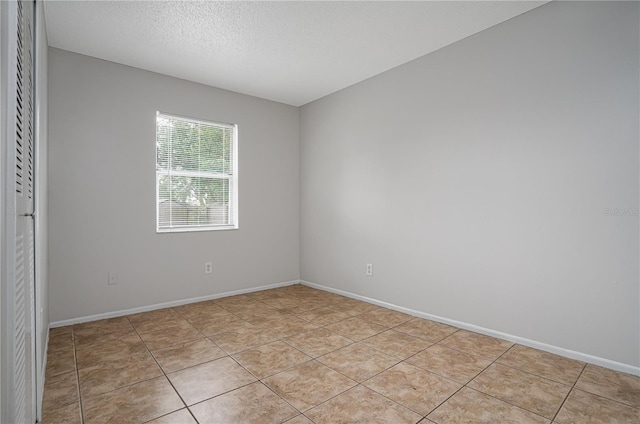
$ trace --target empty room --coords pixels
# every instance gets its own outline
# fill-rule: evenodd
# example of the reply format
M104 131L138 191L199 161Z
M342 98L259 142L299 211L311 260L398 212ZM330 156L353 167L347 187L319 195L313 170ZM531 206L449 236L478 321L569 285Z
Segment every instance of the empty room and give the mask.
M640 1L55 1L0 1L0 196L0 423L5 424L389 423L637 424L640 417Z

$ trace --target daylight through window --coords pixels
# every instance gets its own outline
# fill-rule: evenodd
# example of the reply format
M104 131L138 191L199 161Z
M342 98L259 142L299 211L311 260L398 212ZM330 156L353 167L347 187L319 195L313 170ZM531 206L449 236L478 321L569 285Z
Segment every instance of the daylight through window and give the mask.
M202 121L163 114L158 111L156 119L156 170L157 232L213 230L238 228L237 209L237 127L233 125Z

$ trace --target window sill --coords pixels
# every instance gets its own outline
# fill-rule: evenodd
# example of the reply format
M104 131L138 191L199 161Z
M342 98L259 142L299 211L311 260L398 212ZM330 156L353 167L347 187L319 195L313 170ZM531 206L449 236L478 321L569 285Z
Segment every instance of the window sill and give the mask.
M164 229L156 229L156 234L176 233L195 232L218 231L233 230L237 230L240 228L236 225L230 225L228 226L202 227L180 227Z

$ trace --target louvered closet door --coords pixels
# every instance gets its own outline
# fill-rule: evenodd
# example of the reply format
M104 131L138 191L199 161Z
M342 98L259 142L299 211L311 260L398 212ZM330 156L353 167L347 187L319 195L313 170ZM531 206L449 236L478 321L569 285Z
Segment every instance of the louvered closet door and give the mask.
M8 170L14 169L14 178L7 178L7 196L8 210L13 206L13 222L8 222L7 226L15 225L15 231L7 231L7 235L14 233L12 255L8 254L8 266L13 265L14 272L12 278L8 278L8 292L12 305L9 309L11 320L8 360L14 365L8 370L10 380L7 395L11 401L7 412L3 410L3 414L9 423L35 423L36 394L34 309L34 265L34 146L33 91L34 86L33 39L34 6L32 1L18 1L9 3L9 16L15 16L15 43L10 39L9 56L9 80L7 96L12 96L12 89L15 97L7 100L7 128L15 130L12 137L10 133L7 138L7 154ZM11 69L15 70L12 77ZM12 218L7 216L8 221Z

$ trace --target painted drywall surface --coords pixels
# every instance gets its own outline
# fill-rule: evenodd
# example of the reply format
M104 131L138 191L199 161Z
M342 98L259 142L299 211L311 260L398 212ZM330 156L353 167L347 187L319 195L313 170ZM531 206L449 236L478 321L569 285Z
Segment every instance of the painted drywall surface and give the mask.
M554 2L376 77L302 107L301 116L301 278L420 311L635 366L640 366L638 244L639 168L638 3ZM365 277L365 263L373 264L374 276Z
M299 169L298 108L188 82L56 49L49 49L49 100L50 320L55 321L237 290L299 278ZM155 230L155 115L157 111L214 121L239 124L239 230L159 234ZM107 286L108 272L118 273L118 285ZM204 274L204 262L213 262L213 274Z

